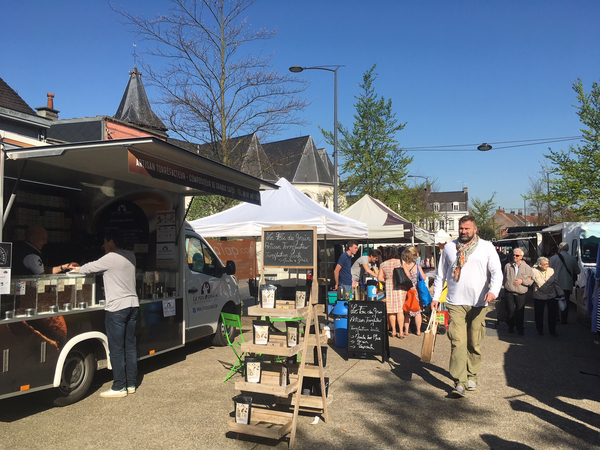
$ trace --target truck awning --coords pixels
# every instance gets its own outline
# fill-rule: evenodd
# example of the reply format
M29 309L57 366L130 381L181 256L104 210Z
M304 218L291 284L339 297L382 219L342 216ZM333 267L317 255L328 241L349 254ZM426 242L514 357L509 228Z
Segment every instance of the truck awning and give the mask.
M260 190L277 189L277 185L249 175L155 138L145 137L139 138L66 144L14 149L5 151L7 158L5 168L5 177L18 177L24 160L28 163L22 175L23 179L78 189L82 186L96 185L101 187L110 179L113 186L124 183L152 188L187 196L202 195L220 195L251 203L260 205Z

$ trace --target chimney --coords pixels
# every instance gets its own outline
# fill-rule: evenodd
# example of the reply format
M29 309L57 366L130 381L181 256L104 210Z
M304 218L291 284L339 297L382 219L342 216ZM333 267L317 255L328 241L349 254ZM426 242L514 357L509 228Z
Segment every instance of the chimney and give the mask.
M518 211L518 215L522 215L522 211L520 208Z
M52 121L58 121L58 114L60 111L55 110L53 100L55 95L51 93L47 93L47 107L41 107L35 108L40 116L44 117Z
M468 191L468 187L463 187L463 193L467 193Z

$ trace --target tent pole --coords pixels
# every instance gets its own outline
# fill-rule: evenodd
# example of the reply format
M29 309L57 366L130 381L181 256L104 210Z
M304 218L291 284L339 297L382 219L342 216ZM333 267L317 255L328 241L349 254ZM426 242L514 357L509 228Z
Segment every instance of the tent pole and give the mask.
M327 241L326 234L324 234L324 241L325 261L325 270L324 277L323 277L326 281L327 285L326 286L327 294L329 290L328 268L328 260ZM317 279L319 278L318 276Z

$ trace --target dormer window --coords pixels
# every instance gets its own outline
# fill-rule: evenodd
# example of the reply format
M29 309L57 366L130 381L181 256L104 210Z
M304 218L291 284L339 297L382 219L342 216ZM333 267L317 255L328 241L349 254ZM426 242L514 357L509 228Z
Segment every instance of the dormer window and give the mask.
M433 206L434 212L439 212L440 208L440 204L436 202Z

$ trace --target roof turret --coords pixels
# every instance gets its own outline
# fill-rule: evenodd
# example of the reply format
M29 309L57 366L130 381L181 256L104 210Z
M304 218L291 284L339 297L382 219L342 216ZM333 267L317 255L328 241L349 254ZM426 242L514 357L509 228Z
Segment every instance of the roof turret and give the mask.
M164 124L153 111L147 96L141 79L142 73L137 70L137 66L134 65L133 71L129 72L130 78L118 109L113 118L139 126L162 131L168 130Z

